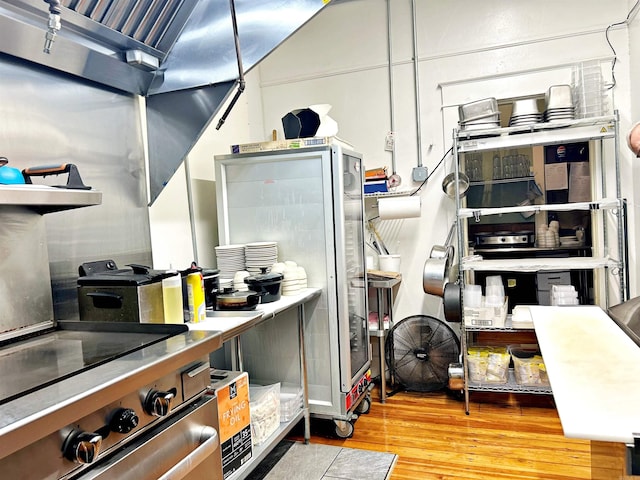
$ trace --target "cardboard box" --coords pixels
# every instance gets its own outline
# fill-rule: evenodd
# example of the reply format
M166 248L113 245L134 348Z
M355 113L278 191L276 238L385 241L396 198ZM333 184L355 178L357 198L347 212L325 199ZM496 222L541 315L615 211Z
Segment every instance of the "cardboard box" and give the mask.
M474 308L464 307L464 321L466 326L497 328L504 328L507 315L508 305L508 297L505 297L505 300L502 306L498 307L488 307L486 306Z
M364 184L364 194L379 193L383 193L388 192L388 187L387 180L378 180L374 181L366 181Z
M249 381L247 372L236 372L215 370L212 378L222 377L211 383L217 397L218 413L218 430L221 446L223 473L223 479L230 476L252 457L252 441L250 419L249 388Z
M336 137L311 137L307 138L301 138L285 140L280 140L231 145L231 154L248 153L256 153L268 151L288 149L298 149L319 146L337 144L347 148L352 149L351 145Z

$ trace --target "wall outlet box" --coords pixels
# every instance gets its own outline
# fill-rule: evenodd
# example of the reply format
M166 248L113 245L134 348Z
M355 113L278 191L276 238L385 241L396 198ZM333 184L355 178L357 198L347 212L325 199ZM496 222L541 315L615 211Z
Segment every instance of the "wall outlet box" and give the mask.
M412 171L412 177L413 181L418 182L422 182L426 180L428 176L428 171L427 167L421 166L419 167L414 167Z

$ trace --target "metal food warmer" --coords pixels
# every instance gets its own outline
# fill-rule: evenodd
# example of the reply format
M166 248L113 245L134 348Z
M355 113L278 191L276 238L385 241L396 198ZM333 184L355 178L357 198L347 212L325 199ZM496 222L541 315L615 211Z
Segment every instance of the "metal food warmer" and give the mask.
M219 332L189 332L185 325L144 324L133 322L54 321L46 239L43 213L101 204L101 192L58 189L53 187L0 185L0 231L4 239L0 267L0 281L3 285L3 307L0 319L0 369L2 376L0 387L0 468L6 478L39 479L45 478L68 479L111 478L125 479L190 478L222 478L215 397L210 395L209 353L222 346Z
M329 144L294 149L265 151L216 156L215 161L220 244L244 244L261 239L278 242L278 260L294 260L305 268L309 286L323 289L319 301L306 307L305 346L309 392L309 408L311 416L335 421L336 435L346 437L353 433L353 421L370 407L371 356L367 317L367 292L365 279L363 171L362 156L337 142ZM245 364L246 370L266 368L258 360L255 365ZM287 372L287 365L272 366Z

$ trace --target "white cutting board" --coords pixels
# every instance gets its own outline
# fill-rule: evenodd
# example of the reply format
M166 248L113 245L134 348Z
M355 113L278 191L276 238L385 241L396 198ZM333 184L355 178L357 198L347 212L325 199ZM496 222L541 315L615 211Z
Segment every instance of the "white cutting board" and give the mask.
M633 443L633 433L640 434L640 349L599 306L530 306L531 314L565 436L593 440Z

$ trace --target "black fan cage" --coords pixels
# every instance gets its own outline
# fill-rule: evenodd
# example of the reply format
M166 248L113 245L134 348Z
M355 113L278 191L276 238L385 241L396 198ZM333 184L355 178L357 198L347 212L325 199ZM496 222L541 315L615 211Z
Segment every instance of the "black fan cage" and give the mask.
M447 323L434 317L422 315L417 315L405 318L394 325L388 334L385 346L386 363L394 381L410 391L426 392L440 390L448 385L448 368L450 363L459 362L460 350L460 339Z

